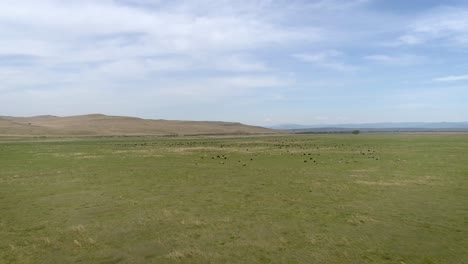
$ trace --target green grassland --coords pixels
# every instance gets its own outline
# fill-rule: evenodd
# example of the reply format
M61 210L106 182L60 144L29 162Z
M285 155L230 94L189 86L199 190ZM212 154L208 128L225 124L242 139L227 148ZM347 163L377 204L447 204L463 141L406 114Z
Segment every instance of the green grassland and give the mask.
M357 135L314 135L224 138L105 138L65 140L13 139L0 139L0 263L399 263L468 263L468 134L361 134Z

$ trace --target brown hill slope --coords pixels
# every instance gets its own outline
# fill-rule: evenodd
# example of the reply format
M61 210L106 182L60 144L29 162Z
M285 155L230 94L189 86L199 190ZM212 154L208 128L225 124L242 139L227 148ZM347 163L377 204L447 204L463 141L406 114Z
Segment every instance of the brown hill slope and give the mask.
M25 117L0 117L0 135L195 135L204 134L208 135L227 134L271 134L276 133L276 131L260 127L250 126L239 123L221 122L195 121L150 120L132 117L116 116L109 116L98 114L65 117L47 116Z
M0 117L0 135L25 135L32 134L30 135L46 134L53 134L53 131L50 130L45 127L38 126L20 122L19 123L12 120L6 118Z

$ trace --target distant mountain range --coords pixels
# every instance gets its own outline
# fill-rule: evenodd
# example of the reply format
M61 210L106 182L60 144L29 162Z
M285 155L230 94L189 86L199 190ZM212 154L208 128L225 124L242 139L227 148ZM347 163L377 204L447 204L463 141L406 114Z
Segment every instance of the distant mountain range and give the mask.
M468 132L468 122L435 122L431 123L421 122L401 122L399 123L373 123L351 124L343 124L309 125L287 124L280 125L269 127L273 129L288 130L294 132L345 132L355 130L359 130L365 132L438 132Z

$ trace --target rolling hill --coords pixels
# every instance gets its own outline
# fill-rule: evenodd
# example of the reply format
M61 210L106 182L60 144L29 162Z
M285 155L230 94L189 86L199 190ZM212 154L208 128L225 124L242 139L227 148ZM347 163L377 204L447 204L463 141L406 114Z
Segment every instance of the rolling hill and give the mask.
M61 135L68 136L96 136L107 135L111 136L124 135L146 135L169 136L202 135L224 135L247 134L273 134L278 132L267 128L245 125L240 123L207 121L189 121L159 120L143 119L134 117L118 116L110 116L99 114L85 115L64 117L52 116L18 117L0 116L0 135L33 136Z

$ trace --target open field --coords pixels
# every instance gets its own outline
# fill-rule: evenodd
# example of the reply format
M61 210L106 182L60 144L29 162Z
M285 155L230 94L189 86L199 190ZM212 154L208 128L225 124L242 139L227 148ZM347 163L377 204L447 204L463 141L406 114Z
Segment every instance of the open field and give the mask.
M362 134L358 135L316 135L222 138L147 138L93 139L44 141L32 139L18 140L0 139L0 263L325 263L448 263L468 263L468 134Z

